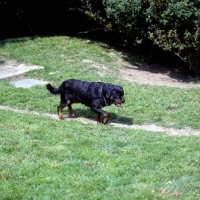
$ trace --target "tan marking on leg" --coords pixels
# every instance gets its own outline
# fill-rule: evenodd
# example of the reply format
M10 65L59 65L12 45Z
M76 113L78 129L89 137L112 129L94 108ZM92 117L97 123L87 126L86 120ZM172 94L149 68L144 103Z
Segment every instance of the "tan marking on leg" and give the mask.
M72 104L75 103L81 103L79 102L78 101L73 99L74 100L68 100L67 104L69 111L70 115L73 117L75 116L74 109L73 111Z
M75 115L74 111L71 105L72 104L68 104L68 107L70 115L74 117Z
M57 108L59 119L64 120L64 118L62 114L62 109L64 109L60 106L57 107Z
M95 118L98 124L102 123L100 121L100 114L98 113L97 112Z
M69 99L67 102L67 105L71 103L71 101Z
M102 123L107 124L108 121L110 117L110 114L105 114L104 117L104 122Z

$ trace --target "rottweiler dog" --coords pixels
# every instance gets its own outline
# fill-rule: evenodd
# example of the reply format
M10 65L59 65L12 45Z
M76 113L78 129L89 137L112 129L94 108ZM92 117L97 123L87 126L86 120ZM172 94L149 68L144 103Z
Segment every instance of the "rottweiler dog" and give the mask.
M59 119L64 119L64 118L62 114L62 110L67 106L68 106L70 115L75 116L74 110L72 108L72 104L75 103L81 103L91 108L92 111L96 113L96 117L95 118L97 122L97 123L101 123L100 119L100 115L103 115L104 118L103 123L105 124L108 122L110 115L106 112L101 109L106 106L111 106L109 105L114 104L119 107L123 108L122 103L124 103L125 102L124 97L124 92L122 87L110 83L96 82L88 82L74 79L70 79L65 81L57 88L53 88L51 84L47 84L47 89L53 94L60 94L60 104L57 108Z

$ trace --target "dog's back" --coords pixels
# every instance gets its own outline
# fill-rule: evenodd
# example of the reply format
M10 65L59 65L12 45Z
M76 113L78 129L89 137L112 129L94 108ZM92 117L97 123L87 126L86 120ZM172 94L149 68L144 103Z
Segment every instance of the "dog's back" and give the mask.
M73 79L71 79L64 81L61 85L61 87L63 91L67 91L71 94L85 98L87 95L87 93L89 86L91 83L89 82Z

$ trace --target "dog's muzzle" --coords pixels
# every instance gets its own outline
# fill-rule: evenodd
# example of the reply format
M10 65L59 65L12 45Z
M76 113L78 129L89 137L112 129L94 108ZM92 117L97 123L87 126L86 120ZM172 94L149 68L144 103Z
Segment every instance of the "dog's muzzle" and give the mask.
M126 102L124 101L126 100L121 100L115 99L114 103L116 107L117 106L118 107L123 108L122 103Z

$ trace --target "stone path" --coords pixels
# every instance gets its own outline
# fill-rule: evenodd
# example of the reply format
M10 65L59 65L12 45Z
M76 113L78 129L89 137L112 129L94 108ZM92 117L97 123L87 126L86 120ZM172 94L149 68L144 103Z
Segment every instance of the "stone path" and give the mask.
M138 130L143 130L152 132L157 133L163 133L172 136L200 136L200 130L194 130L188 127L186 127L183 129L166 128L164 127L158 126L154 124L146 125L130 125L123 123L118 123L110 121L107 125L122 128L126 128ZM57 114L44 113L36 112L37 111L22 110L14 108L7 106L0 106L1 111L2 110L6 110L18 113L27 114L31 114L41 116L49 117L56 120L60 120L59 119ZM80 117L76 117L74 118L70 117L66 117L65 120L75 120L85 124L96 124L96 121L93 119L86 118Z

